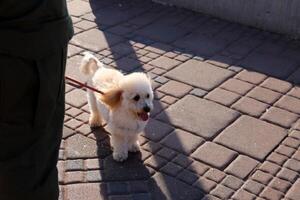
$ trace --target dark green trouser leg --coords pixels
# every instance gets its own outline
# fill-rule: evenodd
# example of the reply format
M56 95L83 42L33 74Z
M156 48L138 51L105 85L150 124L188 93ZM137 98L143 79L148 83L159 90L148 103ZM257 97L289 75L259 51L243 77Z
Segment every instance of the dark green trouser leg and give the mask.
M58 200L58 182L56 166L61 139L64 114L64 77L66 54L67 49L63 48L58 52L52 55L39 60L28 60L6 55L0 55L0 200Z

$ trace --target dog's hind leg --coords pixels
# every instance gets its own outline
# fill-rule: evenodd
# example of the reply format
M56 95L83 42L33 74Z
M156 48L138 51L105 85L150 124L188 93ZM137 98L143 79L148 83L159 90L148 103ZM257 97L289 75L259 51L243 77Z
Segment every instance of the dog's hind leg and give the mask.
M102 118L97 106L97 101L93 91L89 90L88 89L87 94L88 103L90 110L91 114L90 112L89 125L92 127L100 127L102 124Z

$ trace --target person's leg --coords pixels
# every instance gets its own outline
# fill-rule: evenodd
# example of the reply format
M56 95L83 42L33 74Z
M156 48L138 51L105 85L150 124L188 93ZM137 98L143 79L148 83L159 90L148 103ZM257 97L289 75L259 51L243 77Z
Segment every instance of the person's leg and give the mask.
M59 195L57 172L56 166L61 139L64 114L64 75L66 55L66 47L59 52L39 60L28 60L5 55L0 55L0 200L57 200Z

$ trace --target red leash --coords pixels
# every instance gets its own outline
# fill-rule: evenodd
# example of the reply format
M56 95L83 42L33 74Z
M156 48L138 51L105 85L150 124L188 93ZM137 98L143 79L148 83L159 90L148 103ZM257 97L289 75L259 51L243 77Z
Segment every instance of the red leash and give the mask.
M87 88L95 92L99 93L103 95L105 93L94 88L89 86L86 84L81 82L69 77L65 76L65 79L73 83L74 85L74 83L81 87Z

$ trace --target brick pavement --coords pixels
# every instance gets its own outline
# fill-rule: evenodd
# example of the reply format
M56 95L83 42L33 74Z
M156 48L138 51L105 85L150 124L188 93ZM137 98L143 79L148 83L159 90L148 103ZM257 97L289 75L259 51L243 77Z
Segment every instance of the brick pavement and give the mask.
M88 116L88 108L84 90L70 85L66 86L66 110L64 130L58 165L61 190L60 200L92 200L103 199L114 200L183 199L187 200L214 199L232 199L237 200L260 199L271 199L300 200L300 194L300 86L300 48L299 41L293 41L283 36L228 22L190 11L156 4L149 1L94 0L90 2L83 0L68 0L68 7L73 20L76 33L69 46L67 69L67 75L82 81L86 79L77 71L84 50L93 51L105 64L121 69L125 74L134 71L145 71L152 78L155 91L155 107L147 127L140 137L141 153L130 154L128 160L123 163L116 163L112 159L108 133L103 129L91 130L87 124Z

